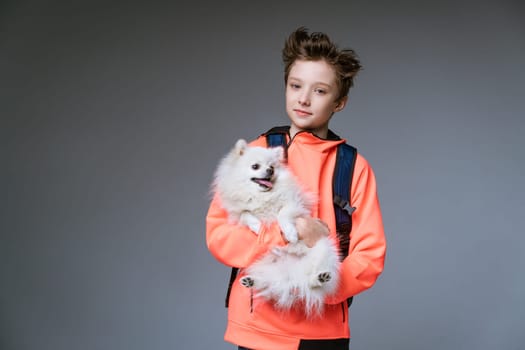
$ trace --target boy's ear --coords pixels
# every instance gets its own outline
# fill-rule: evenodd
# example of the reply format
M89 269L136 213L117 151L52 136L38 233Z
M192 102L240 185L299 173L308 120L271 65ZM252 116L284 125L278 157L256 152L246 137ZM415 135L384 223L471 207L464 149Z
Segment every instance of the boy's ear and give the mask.
M244 153L247 147L247 142L243 139L239 139L236 143L234 149L235 154L239 156L242 156Z
M343 110L346 105L348 101L348 96L344 96L344 97L340 99L337 103L335 109L334 107L334 112L338 112L342 110Z

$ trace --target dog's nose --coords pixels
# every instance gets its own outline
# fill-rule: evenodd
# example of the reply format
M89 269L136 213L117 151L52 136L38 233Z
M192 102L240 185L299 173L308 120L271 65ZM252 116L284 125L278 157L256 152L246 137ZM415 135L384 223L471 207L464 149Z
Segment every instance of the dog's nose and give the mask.
M273 167L268 168L266 169L266 173L268 176L272 176L274 174L274 170Z

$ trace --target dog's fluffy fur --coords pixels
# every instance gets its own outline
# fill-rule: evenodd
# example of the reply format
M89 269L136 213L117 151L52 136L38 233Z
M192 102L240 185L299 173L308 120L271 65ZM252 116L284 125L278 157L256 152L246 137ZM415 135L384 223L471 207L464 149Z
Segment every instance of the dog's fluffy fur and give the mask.
M300 216L309 215L313 200L312 196L304 192L284 163L284 151L282 147L271 148L249 147L244 139L236 141L235 147L221 160L217 169L213 188L218 194L222 205L227 211L231 221L248 226L253 232L258 233L262 225L278 221L282 232L289 244L282 247L276 247L243 271L244 276L240 280L242 286L255 289L255 296L273 301L279 309L285 310L302 305L308 317L322 313L325 297L335 291L338 283L339 260L336 247L329 237L322 237L312 248L308 248L298 237L295 225L295 219Z

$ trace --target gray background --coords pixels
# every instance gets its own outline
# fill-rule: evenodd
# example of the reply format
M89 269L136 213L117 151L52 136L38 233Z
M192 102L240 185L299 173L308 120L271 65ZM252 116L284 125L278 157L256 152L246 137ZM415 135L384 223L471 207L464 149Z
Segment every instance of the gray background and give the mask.
M250 139L274 125L287 124L280 52L285 37L299 25L329 33L338 44L356 49L364 65L346 109L335 117L331 127L359 148L375 169L389 246L385 271L374 288L358 296L352 308L352 349L523 349L525 317L524 157L525 15L523 1L275 1L195 2L187 3L60 1L3 1L0 7L0 101L2 152L2 189L0 263L0 349L233 349L222 340L226 316L223 300L229 269L215 261L206 250L204 220L209 199L208 187L217 162L239 137Z

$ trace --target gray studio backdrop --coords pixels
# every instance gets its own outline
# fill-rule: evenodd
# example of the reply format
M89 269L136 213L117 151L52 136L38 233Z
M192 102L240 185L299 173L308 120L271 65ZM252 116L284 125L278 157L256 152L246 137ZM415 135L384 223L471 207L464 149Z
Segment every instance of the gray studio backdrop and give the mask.
M352 90L348 107L334 118L332 128L359 148L375 169L389 246L386 268L374 288L358 296L351 309L352 349L523 349L525 320L524 156L525 17L523 1L400 1L193 2L186 5L175 2L47 1L4 1L0 6L0 57L1 173L2 195L0 255L0 346L1 350L234 349L222 340L227 315L223 302L229 270L210 257L205 244L205 217L209 198L208 187L217 162L239 137L251 139L272 126L286 124L280 51L285 37L299 25L330 33L334 40L357 51L365 67Z

